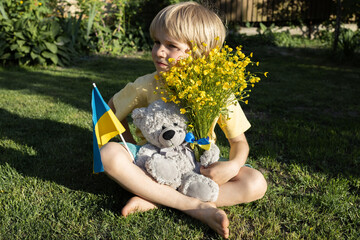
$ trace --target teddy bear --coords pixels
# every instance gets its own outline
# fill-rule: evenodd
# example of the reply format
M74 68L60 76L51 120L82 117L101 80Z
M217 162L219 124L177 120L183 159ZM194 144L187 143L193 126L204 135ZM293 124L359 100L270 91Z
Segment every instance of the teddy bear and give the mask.
M206 150L200 158L200 162L196 161L193 152L185 138L187 133L187 120L186 115L180 113L180 109L176 104L157 100L146 107L134 109L131 116L134 124L142 133L148 143L142 146L137 154L135 164L144 170L154 179L161 184L169 185L180 192L191 197L197 198L203 201L216 201L219 191L219 186L211 179L199 173L201 165L206 167L219 160L220 151L218 147L212 143L210 150Z

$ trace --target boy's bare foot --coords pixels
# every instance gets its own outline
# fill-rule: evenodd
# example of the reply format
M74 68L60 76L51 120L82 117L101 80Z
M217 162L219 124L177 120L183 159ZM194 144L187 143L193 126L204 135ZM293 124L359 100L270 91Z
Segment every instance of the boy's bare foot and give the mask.
M216 205L208 202L206 203L201 202L197 208L184 211L187 214L201 221L206 224L212 229L225 238L229 238L229 231L228 227L229 225L229 221L226 214L223 210L216 208ZM132 213L138 212L142 212L157 208L158 206L144 199L137 196L133 196L127 203L122 210L122 215L126 217L127 216Z
M144 212L153 209L157 208L158 206L144 199L137 196L134 196L129 200L123 208L122 211L122 215L126 217L127 216L132 213L139 212Z
M224 238L228 238L229 236L229 221L226 214L223 210L216 208L215 204L211 203L200 203L199 207L196 209L192 209L185 211L184 212L193 217L201 221L206 224Z

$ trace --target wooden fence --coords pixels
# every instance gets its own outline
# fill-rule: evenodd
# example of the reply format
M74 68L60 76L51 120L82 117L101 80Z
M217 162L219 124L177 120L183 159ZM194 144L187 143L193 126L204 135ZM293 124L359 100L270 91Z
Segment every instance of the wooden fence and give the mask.
M228 22L236 22L240 23L251 22L277 22L298 21L300 20L304 22L320 22L329 19L331 12L332 4L332 0L215 0L215 5L225 17Z

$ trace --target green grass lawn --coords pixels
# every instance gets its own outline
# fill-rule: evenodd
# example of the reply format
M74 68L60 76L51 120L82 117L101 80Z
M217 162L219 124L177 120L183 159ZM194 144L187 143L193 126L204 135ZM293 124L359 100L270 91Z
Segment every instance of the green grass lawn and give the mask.
M206 226L173 209L163 208L144 213L134 214L125 219L119 212L132 195L119 187L103 174L92 175L92 147L91 98L92 82L96 83L106 101L128 82L154 70L150 57L134 58L115 58L98 56L81 59L69 68L46 67L0 68L0 239L220 239L217 235ZM251 148L248 162L264 173L269 185L268 191L264 198L253 203L223 208L228 214L230 221L230 239L360 239L360 233L360 104L360 65L358 59L345 63L324 59L328 56L318 50L265 48L254 51L255 57L259 57L261 70L269 72L269 77L263 80L254 88L248 105L243 107L253 127L246 134ZM226 156L229 150L226 140L220 135L218 143Z

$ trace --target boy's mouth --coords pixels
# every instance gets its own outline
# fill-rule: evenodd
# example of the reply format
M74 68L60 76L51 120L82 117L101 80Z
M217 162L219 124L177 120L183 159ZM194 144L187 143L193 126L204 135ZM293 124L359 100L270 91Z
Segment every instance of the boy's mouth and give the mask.
M163 62L158 61L156 62L159 67L165 68L169 65Z

